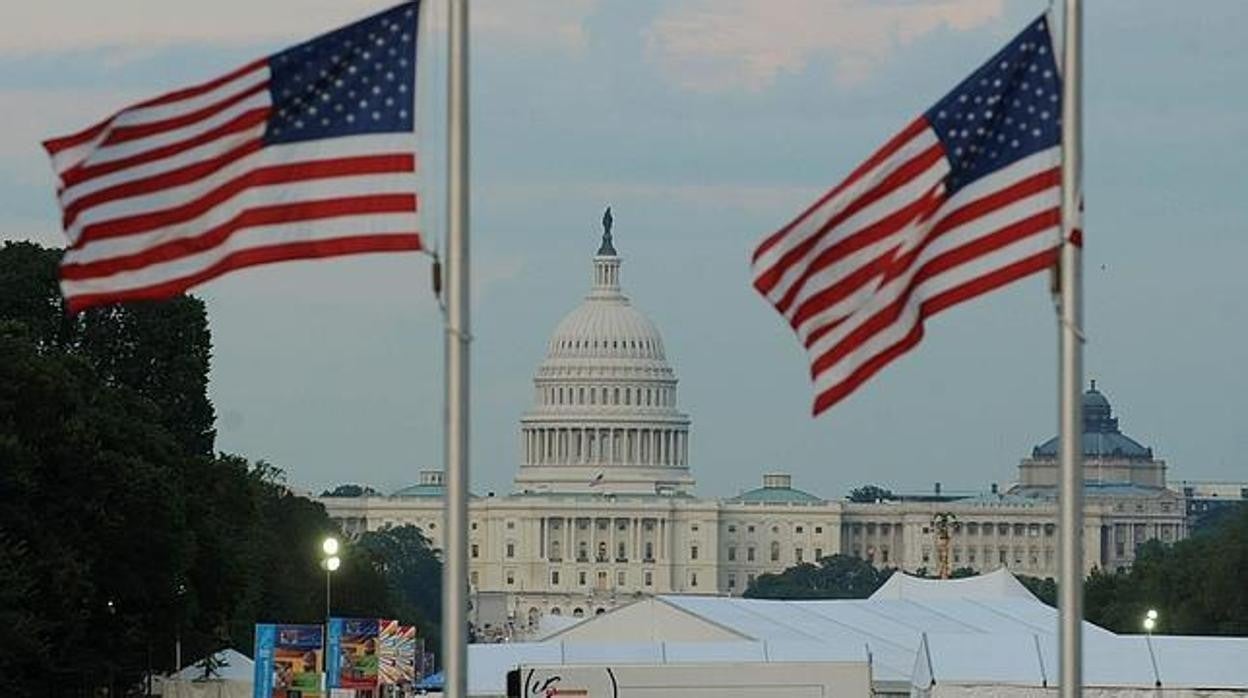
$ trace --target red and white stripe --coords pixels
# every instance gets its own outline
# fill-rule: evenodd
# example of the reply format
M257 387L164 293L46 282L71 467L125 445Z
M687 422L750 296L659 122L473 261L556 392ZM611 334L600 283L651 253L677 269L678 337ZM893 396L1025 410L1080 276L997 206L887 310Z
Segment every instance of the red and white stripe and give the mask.
M166 297L233 270L264 263L359 253L422 249L417 214L415 139L412 134L371 134L265 146L262 136L272 107L267 60L257 61L215 80L136 104L79 133L45 142L59 181L58 196L69 244L61 264L61 289L73 312L99 303Z
M918 118L856 169L850 176L786 226L763 241L753 257L754 285L791 324L808 352L815 389L814 411L816 415L842 400L875 373L920 342L926 317L1054 264L1060 241L1060 147L1043 150L970 183L949 197L943 183L950 170L942 145L924 117Z

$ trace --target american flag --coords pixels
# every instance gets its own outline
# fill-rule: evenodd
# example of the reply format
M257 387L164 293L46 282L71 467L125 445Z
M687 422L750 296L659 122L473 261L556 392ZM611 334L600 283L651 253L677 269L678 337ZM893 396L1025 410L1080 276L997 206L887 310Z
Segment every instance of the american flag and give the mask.
M136 104L83 131L45 142L56 176L68 246L61 264L61 286L71 310L123 300L168 297L235 269L279 261L350 254L422 249L417 213L414 95L418 2L409 2L244 66L221 77Z
M808 353L815 392L813 411L818 416L921 340L926 317L1055 264L1060 243L1060 197L1061 86L1047 18L1040 17L930 109L919 116L801 215L758 245L753 257L754 286L787 319Z

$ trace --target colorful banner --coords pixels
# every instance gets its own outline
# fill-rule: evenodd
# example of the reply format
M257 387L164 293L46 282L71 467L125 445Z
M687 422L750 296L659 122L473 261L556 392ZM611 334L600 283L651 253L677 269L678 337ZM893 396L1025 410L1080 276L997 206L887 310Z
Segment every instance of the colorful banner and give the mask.
M323 649L324 632L321 625L291 625L257 624L255 631L254 687L253 698L309 698L322 695Z
M390 685L412 685L416 680L416 661L417 653L416 630L411 626L400 626L397 621L381 621L379 632L380 663L379 678L381 684Z
M375 619L345 619L331 618L328 625L329 637L328 685L332 688L368 689L378 687L379 659L379 628L388 622Z

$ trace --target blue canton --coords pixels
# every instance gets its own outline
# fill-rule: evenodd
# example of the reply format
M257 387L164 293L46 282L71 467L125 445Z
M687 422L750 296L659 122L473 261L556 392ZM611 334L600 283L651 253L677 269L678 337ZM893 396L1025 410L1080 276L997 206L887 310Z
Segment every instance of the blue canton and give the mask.
M264 137L266 143L286 143L370 133L409 132L414 130L415 63L419 2L406 3L273 55L268 60L271 75L270 90L273 102Z
M1035 153L1059 145L1061 134L1061 85L1046 19L1042 16L1017 36L1001 51L926 112L926 118L944 146L952 170L945 180L947 191L950 195L973 181Z

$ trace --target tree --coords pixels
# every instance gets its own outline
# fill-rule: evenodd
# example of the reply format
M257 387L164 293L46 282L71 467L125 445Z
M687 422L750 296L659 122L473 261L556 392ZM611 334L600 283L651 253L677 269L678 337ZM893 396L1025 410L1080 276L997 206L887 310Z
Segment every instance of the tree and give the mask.
M895 495L889 490L873 484L869 484L852 489L847 497L850 502L861 503L872 503L880 501L888 501L894 499Z
M211 339L202 301L185 295L167 300L103 306L70 316L58 286L58 266L62 251L27 242L6 242L0 249L0 319L23 326L27 337L38 353L57 352L75 356L86 362L104 384L130 390L154 405L156 420L189 452L207 457L213 454L215 437L214 412L206 394L211 354Z
M430 542L418 527L407 525L364 533L355 544L358 548L369 551L382 566L397 615L397 619L406 624L417 626L422 634L436 647L441 616L442 564L431 547Z
M172 670L174 637L181 636L185 655L194 659L231 645L249 653L256 621L319 622L324 618L324 582L319 545L325 535L338 532L322 506L289 490L278 468L232 455L213 456L213 409L206 395L211 341L203 304L189 297L95 309L72 317L66 314L56 286L58 252L23 242L0 246L0 694L42 695L54 684L133 686L149 665L156 670ZM382 567L367 554L348 551L336 576L346 610L392 618L396 611Z
M355 484L344 484L336 486L333 490L326 490L321 493L320 497L348 497L381 496L381 493L372 487Z
M877 569L870 563L857 557L835 554L821 559L818 564L804 563L789 568L779 574L762 574L747 589L744 595L750 598L781 599L851 599L868 597L886 581L895 570L891 568Z

